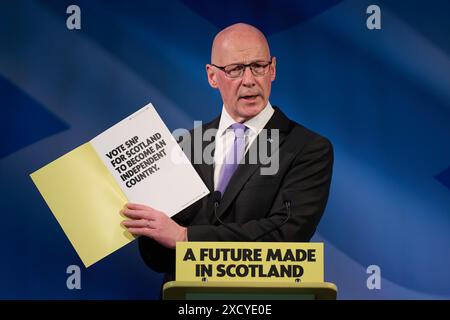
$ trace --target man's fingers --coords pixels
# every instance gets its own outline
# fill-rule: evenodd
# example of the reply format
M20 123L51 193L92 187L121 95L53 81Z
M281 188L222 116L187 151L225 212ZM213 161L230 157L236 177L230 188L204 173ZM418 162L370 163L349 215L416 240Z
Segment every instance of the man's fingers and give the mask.
M155 210L155 209L145 205L141 204L132 203L128 203L125 205L125 209L126 208L134 210L148 210L150 211Z
M134 235L141 236L146 236L153 239L155 235L155 229L143 228L128 228L128 232L129 232Z
M137 220L140 219L153 220L154 218L154 213L150 211L146 210L134 210L128 209L124 208L126 209L122 209L122 213L127 217Z
M151 225L151 221L144 219L140 219L138 220L126 220L122 222L122 225L126 227L127 228L151 228L152 224Z

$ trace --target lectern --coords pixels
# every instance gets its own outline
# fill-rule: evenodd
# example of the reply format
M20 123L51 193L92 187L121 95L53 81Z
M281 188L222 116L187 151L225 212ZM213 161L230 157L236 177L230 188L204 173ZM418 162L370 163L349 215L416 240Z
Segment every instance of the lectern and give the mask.
M337 296L337 287L332 283L327 282L307 283L295 283L291 284L267 282L216 282L172 281L166 283L163 287L163 299L166 300L335 300Z
M168 300L334 300L337 296L337 287L332 283L324 282L324 264L323 243L278 243L232 242L179 242L176 248L176 280L166 283L163 287L163 299Z

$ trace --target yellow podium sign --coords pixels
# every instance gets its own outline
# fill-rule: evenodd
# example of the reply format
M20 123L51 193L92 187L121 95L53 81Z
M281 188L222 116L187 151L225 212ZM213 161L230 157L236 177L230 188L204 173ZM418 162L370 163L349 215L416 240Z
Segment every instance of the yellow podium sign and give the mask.
M209 281L274 282L324 282L324 266L323 243L249 242L178 242L176 249L176 281Z

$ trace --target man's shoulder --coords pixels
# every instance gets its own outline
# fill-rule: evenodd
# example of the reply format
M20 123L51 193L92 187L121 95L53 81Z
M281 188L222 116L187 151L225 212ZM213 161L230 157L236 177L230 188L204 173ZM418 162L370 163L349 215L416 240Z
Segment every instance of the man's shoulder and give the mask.
M309 144L313 143L313 144L318 142L327 144L331 146L331 141L323 135L292 119L287 116L277 107L275 107L275 112L279 114L277 116L280 120L280 122L284 122L288 123L287 128L289 128L286 133L289 138L293 140L298 142L298 144Z
M301 162L304 161L304 157L310 158L311 157L323 159L327 161L333 158L333 146L329 139L302 124L295 121L284 114L278 107L274 107L275 111L273 118L269 127L280 129L280 140L281 146L280 153L285 155L289 154L294 156L294 158Z
M321 134L295 121L291 120L292 126L291 134L292 134L294 138L300 138L305 139L312 142L321 140L326 141L331 144L330 140L328 138Z
M295 140L300 144L312 144L319 143L331 146L332 145L330 140L321 134L289 118L281 111L279 107L274 106L275 111L265 128L280 129L281 133L287 135L291 139ZM183 137L188 136L191 138L199 134L204 135L206 130L217 130L220 120L220 116L210 121L197 126L193 128L178 138L178 142L185 140ZM193 139L187 139L187 141L191 142ZM214 135L212 135L211 139L214 139Z

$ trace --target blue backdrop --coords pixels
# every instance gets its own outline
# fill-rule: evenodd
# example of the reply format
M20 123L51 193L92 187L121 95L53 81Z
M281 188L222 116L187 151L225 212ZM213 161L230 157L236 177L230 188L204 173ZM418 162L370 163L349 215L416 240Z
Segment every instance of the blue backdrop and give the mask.
M208 121L220 113L221 97L207 83L204 64L209 62L211 40L222 27L241 21L256 25L267 34L273 56L277 57L277 78L272 88L271 103L281 107L291 118L328 137L335 146L335 168L329 204L313 240L325 242L326 280L337 284L341 299L389 299L450 298L450 110L450 2L445 0L417 1L316 0L312 1L105 1L2 1L0 5L0 186L2 222L0 237L0 299L157 299L162 276L147 268L140 259L135 241L89 268L85 268L29 177L30 173L90 139L151 100L171 130L181 127L192 128L194 119ZM366 28L366 9L371 3L381 7L382 29L371 31ZM66 286L66 267L73 264L81 266L81 290L68 290ZM66 9L71 3L81 7L81 30L68 30ZM373 263L381 268L381 290L368 290L366 268Z

